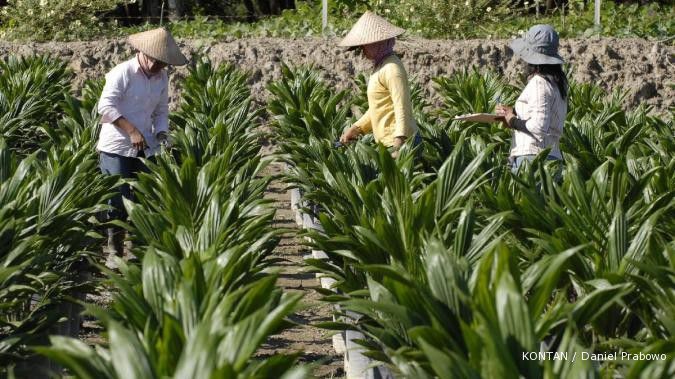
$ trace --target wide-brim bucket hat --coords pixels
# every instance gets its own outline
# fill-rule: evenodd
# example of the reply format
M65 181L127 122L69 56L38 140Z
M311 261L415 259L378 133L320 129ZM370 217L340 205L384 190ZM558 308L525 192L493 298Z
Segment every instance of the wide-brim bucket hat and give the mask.
M540 24L531 27L523 37L514 40L510 43L510 47L514 52L518 56L526 62L530 64L538 65L545 64L563 64L565 60L558 54L559 40L558 34L551 25Z
M128 43L139 51L152 58L169 65L178 66L184 65L188 63L188 59L183 55L174 39L169 31L164 28L155 29L134 34L128 37Z
M385 19L370 11L366 11L358 20L344 38L340 41L339 46L344 47L353 47L371 44L377 42L384 41L398 36L405 33L405 29L400 28L392 24Z

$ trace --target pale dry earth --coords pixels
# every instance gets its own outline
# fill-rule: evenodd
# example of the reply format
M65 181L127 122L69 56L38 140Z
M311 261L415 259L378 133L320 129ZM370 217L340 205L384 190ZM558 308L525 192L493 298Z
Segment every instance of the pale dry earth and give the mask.
M299 230L295 222L295 215L290 206L290 194L287 190L285 184L276 178L266 191L265 197L273 200L276 211L274 223L275 228L290 229L282 237L274 252L274 256L283 260L278 266L281 271L277 284L287 292L303 294L303 308L288 318L297 325L278 334L270 337L257 353L258 357L263 357L278 354L300 353L300 362L317 365L313 371L313 376L324 378L337 378L343 376L343 358L334 352L330 332L318 328L313 325L320 322L332 321L332 315L330 305L319 301L320 295L312 289L321 285L314 274L306 272L303 262L303 256L311 253L303 245L297 234ZM274 163L267 168L267 175L278 175L282 173L283 167L281 163Z
M626 106L631 108L643 102L654 107L655 113L669 114L675 105L675 48L673 39L664 42L640 39L590 38L586 39L570 39L561 41L561 54L571 65L572 78L577 81L595 83L608 90L621 88L627 91ZM282 62L291 65L312 65L321 71L325 79L341 88L352 86L354 77L359 73L369 73L369 64L353 52L337 47L338 40L312 37L299 39L261 38L214 40L202 39L179 40L179 44L188 56L207 55L214 63L229 62L250 73L250 83L254 98L262 104L267 97L266 84L281 77ZM435 96L433 78L473 67L492 70L504 75L515 84L519 83L522 64L507 46L509 40L429 40L413 38L399 41L396 47L409 73L426 86L431 97ZM68 61L75 74L74 86L76 91L86 79L102 77L110 68L130 57L133 50L121 39L79 42L20 43L0 41L0 56L47 53ZM179 81L187 72L187 68L179 67L172 76L171 100L175 105L180 92Z

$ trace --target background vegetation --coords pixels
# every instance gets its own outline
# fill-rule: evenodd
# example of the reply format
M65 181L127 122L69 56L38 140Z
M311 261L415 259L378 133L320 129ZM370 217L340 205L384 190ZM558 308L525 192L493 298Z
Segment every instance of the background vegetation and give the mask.
M329 0L329 24L327 30L322 31L321 16L321 1L269 0L62 0L9 0L0 2L0 38L26 40L72 40L122 36L134 31L153 27L160 23L168 27L179 37L192 38L212 38L256 36L289 37L342 35L365 9L372 9L397 24L408 29L408 34L429 38L507 38L519 34L535 22L553 24L563 37L598 35L623 37L668 38L675 35L675 12L671 1L603 1L600 28L595 28L593 21L593 2L586 0L449 0L444 1L424 0Z

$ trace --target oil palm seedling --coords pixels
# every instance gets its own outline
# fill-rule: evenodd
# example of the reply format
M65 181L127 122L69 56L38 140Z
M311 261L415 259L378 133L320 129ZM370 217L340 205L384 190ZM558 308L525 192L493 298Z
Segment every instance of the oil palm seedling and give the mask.
M15 367L20 375L23 370L40 371L40 364L31 357L29 346L47 342L47 334L78 334L80 306L75 303L90 282L88 272L92 270L87 262L95 253L100 236L95 232L97 225L95 216L105 208L105 202L115 185L115 179L105 178L99 174L93 144L97 121L91 101L90 86L86 87L83 103L69 95L68 72L64 63L47 57L10 57L0 64L0 91L5 110L3 114L4 135L8 140L2 142L2 173L1 177L3 240L1 251L3 259L2 294L2 367L9 369Z
M346 117L350 113L349 104L343 104L347 95L346 91L333 92L321 81L316 71L311 68L304 68L292 69L284 65L282 70L285 80L271 83L267 88L274 96L268 105L268 111L273 118L274 135L281 140L286 142L280 145L281 153L291 153L287 150L300 148L295 142L305 143L312 138L316 140L327 140L333 142L337 140L347 123Z
M247 85L247 78L245 74L227 63L215 67L209 59L201 58L194 67L190 69L189 73L183 84L182 100L178 111L171 115L173 121L177 127L183 126L186 118L194 118L198 115L204 115L208 118L215 119L233 108L237 108L250 98L250 90Z
M54 127L59 115L59 104L67 97L70 90L70 78L71 74L64 62L45 56L36 56L22 57L10 56L0 61L0 133L10 148L24 155L36 150L45 139L40 127Z
M286 318L295 308L301 295L284 293L274 286L276 275L266 275L234 287L228 279L236 278L245 273L240 266L228 265L221 259L203 259L204 254L195 253L185 258L178 258L150 247L144 255L141 268L122 265L121 275L108 273L118 292L109 311L92 308L91 313L97 316L106 328L108 339L107 347L98 346L94 349L75 339L51 336L52 347L37 350L67 367L78 377L115 378L216 377L227 378L266 377L272 374L279 377L304 377L306 372L295 367L296 358L292 355L256 360L253 355L268 336L288 326Z
M27 346L45 342L47 333L56 333L55 325L65 317L70 317L61 305L69 303L87 280L82 270L86 267L86 258L93 255L99 238L94 231L96 214L105 208L105 202L115 181L98 175L97 163L87 151L68 151L54 147L48 151L45 159L38 159L35 153L19 161L2 142L0 148L2 158L0 187L2 235L1 253L3 273L0 288L0 302L2 306L2 328L1 357L4 367L12 366L28 355Z

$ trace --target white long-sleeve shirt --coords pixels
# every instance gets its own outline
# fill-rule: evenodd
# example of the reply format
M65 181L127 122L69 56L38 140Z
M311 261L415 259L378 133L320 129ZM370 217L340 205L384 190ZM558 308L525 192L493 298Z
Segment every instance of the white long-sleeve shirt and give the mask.
M534 74L515 103L515 110L518 117L512 122L514 127L510 157L525 155L536 154L547 148L551 148L549 155L561 159L562 157L559 146L559 142L563 131L563 127L567 112L567 102L562 97L557 87L548 82L545 78Z
M106 82L98 106L98 112L101 116L102 126L97 147L99 151L130 157L136 157L139 151L133 146L129 135L121 129L111 123L119 118L123 117L137 128L143 135L148 146L144 151L146 157L154 155L160 145L156 135L161 132L168 132L168 77L165 70L149 78L144 74L136 57L118 65L106 74Z

